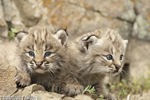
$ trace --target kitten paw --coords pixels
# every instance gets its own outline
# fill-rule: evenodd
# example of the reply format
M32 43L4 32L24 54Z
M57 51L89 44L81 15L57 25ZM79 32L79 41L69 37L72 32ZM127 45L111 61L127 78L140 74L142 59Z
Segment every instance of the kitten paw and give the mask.
M23 72L17 72L15 76L15 80L18 86L24 87L30 85L31 81L31 79L29 75L27 73Z
M81 94L83 92L84 88L82 85L77 85L71 84L67 84L65 88L65 93L69 96L76 96L77 94Z

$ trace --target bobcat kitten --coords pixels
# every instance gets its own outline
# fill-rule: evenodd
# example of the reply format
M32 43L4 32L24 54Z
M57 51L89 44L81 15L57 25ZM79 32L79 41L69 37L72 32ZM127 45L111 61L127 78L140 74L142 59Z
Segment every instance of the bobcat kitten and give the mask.
M15 80L22 86L26 86L30 84L31 83L36 83L42 85L48 90L49 90L53 87L51 86L58 86L60 82L57 81L59 81L60 73L64 73L63 72L67 57L66 54L66 49L67 41L68 37L66 31L62 29L57 31L52 28L54 27L44 27L36 26L31 28L26 32L20 32L16 33L16 38L18 42L18 49L17 53L21 59L22 60L21 65L22 66L16 66L17 70L16 77L15 75Z
M105 88L104 84L104 80L106 75L117 75L122 69L122 65L124 57L124 55L126 47L128 41L127 40L123 40L121 36L115 31L111 29L101 29L85 34L80 37L73 42L69 44L68 49L68 54L70 58L70 64L71 68L70 69L72 73L76 78L79 82L82 86L87 87L85 86L90 85L95 86L96 91L97 95L103 94L101 95L103 95L110 100L114 99L116 98L109 94ZM73 87L69 85L65 88L73 88L69 91L76 91L76 88L72 89L74 88Z

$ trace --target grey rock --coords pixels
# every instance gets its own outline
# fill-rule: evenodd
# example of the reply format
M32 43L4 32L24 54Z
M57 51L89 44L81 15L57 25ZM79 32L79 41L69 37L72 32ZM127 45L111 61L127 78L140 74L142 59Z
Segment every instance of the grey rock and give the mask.
M150 0L134 0L135 10L137 14L137 16L136 20L134 24L133 31L133 36L137 37L141 39L143 39L150 40L150 5L149 7L150 3Z
M13 94L13 96L18 96L27 97L31 96L32 93L36 91L40 91L38 90L43 91L45 91L45 88L43 86L35 84L31 84L30 86L26 86L25 88L18 89L16 93Z
M138 15L136 18L136 22L134 23L133 32L132 36L133 34L133 36L141 39L145 39L150 40L150 29L149 31L150 26L149 22L142 16L144 15Z
M134 11L134 7L133 3L129 0L104 0L106 1L102 0L71 0L71 3L78 5L87 9L88 10L90 10L98 12L102 15L106 17L121 18L121 19L133 22L136 16Z
M145 78L148 77L148 74L150 70L150 65L149 67L150 61L149 62L150 56L150 49L149 51L150 46L150 42L145 40L142 40L133 38L129 40L129 42L126 54L126 62L130 64L130 70L129 68L130 73L129 75L126 71L125 75L129 76L130 74L135 80L139 80L140 82L140 80L144 81L142 80L145 76Z
M0 36L5 38L6 36L7 38L8 34L7 24L5 20L4 15L2 3L2 0L0 0L0 13L1 11L0 16Z
M1 23L2 23L1 19L4 19L4 21L7 21L8 27L9 29L13 27L17 28L19 30L24 30L25 28L33 26L38 24L41 25L49 25L47 10L43 5L43 4L42 0L29 0L25 1L15 0L2 0L3 5L1 6L2 8L0 17L2 15L4 16L0 18ZM8 35L8 30L7 33ZM7 28L6 29L7 31Z
M134 3L136 11L137 14L141 14L145 16L146 19L147 17L148 22L150 20L149 17L150 11L149 13L150 9L150 5L149 7L150 1L150 0L135 0Z
M35 84L32 84L32 85L25 87L23 91L22 90L22 95L25 96L29 96L34 92L39 90L44 91L45 91L45 88L43 86Z
M14 27L18 29L18 30L22 30L26 28L26 27L30 27L38 24L41 25L49 25L47 14L47 10L46 7L45 9L41 0L31 0L33 1L29 0L25 1L15 0L11 1L13 0L3 0L4 17L7 22L9 22L9 28Z
M109 19L106 17L101 16L99 13L90 11L86 11L86 12L84 16L83 18L82 16L81 22L77 25L79 26L76 30L76 34L79 35L86 33L90 31L93 31L100 28L110 28L114 29L120 33L118 34L120 34L124 37L122 38L128 39L129 36L131 32L132 28L131 29L131 24L126 22L127 21L122 21L115 19L111 18L113 19ZM73 27L75 27L74 25Z
M3 5L5 20L10 24L8 26L9 28L14 27L20 30L23 30L25 27L24 23L22 21L22 17L21 19L20 13L17 8L15 3L13 2L16 0L12 1L14 0L3 0Z
M82 94L78 95L75 97L75 100L95 100L90 97L91 96L84 95L80 95Z
M61 99L65 96L64 95L50 92L42 91L36 91L32 93L31 96L32 97L38 98L36 99L38 100L63 100Z
M4 16L5 16L5 19L6 21L11 21L13 16L12 13L14 13L14 12L12 12L13 11L12 4L13 3L12 0L2 0L3 3ZM16 13L16 12L15 13Z
M17 90L15 81L14 80L15 67L12 67L0 66L0 96L10 96Z
M43 6L42 5L42 1L40 0L25 0L27 1L21 0L14 0L15 3L18 9L22 19L22 22L26 25L24 26L30 27L35 25L38 24L38 23L42 16L42 14L41 10Z
M70 36L70 37L74 38L82 34L86 33L90 31L94 31L96 29L101 28L105 28L107 27L115 29L125 38L128 38L131 32L132 28L132 24L127 22L127 21L120 20L116 18L102 16L99 12L89 10L85 8L78 5L76 5L73 3L62 1L56 1L58 2L52 1L54 2L50 4L48 9L49 9L50 13L49 11L50 20L51 24L52 24L58 27L66 27L68 28L68 32ZM60 17L60 16L64 16L65 17ZM62 21L59 21L60 20Z
M64 97L63 100L75 100L75 98L69 97Z

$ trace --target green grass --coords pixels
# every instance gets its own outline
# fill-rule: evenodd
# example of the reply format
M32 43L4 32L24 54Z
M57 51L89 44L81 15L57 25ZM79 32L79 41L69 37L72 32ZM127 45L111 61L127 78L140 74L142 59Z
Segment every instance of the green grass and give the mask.
M141 81L132 80L134 79L132 77L131 80L128 84L127 81L123 79L121 82L112 83L111 81L109 84L108 91L114 94L115 94L118 99L119 100L120 100L127 97L128 95L141 94L145 91L146 91L150 90L150 71L148 74L148 78L141 78ZM84 93L87 91L92 94L96 93L95 92L95 91L94 87L91 87L90 85L86 87L84 91ZM104 98L104 96L102 95L100 95L99 98Z
M94 94L95 92L95 88L90 85L89 85L84 89L83 93L88 92L91 94Z
M17 30L19 29L13 28L12 27L8 33L8 36L9 40L13 39L15 37L15 33L19 31Z
M117 97L118 98L123 99L121 98L126 98L127 96L127 95L131 94L129 95L136 94L142 94L143 91L147 91L150 90L150 73L148 78L144 78L144 77L141 79L142 80L137 82L136 80L132 80L131 78L132 81L128 83L127 84L126 80L123 80L119 83L111 84L109 90L110 92L114 93Z

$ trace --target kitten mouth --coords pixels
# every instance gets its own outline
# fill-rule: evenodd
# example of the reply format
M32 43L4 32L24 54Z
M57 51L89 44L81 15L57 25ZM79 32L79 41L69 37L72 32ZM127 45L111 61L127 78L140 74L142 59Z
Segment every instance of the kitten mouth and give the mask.
M37 67L34 69L38 69L45 70L41 67L35 66Z
M111 73L115 76L119 74L119 70L116 70Z
M41 67L37 67L33 70L35 70L35 72L40 73L45 73L47 70Z
M109 73L114 74L119 73L119 70L117 69L111 69L110 68Z
M42 68L37 68L36 67L35 72L42 74L46 72L47 71Z

